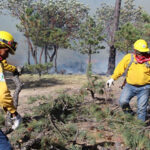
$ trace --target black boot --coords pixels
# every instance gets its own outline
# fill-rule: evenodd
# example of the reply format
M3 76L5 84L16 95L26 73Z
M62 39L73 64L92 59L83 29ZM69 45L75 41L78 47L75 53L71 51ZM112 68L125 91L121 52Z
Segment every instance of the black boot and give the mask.
M124 104L122 107L122 109L125 114L129 114L134 115L135 113L131 108L129 104Z

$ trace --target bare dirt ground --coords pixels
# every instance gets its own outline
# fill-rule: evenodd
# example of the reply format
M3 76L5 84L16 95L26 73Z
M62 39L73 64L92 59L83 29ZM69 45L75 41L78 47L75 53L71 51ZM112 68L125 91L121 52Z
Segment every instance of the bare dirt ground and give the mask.
M33 106L28 104L28 100L30 97L41 96L47 96L56 97L61 91L70 90L76 91L80 89L87 81L87 80L85 75L53 75L47 76L45 75L40 78L36 75L24 75L20 76L20 81L24 84L22 89L19 95L19 103L18 110L22 116L27 110L28 112L29 107L31 110ZM107 98L108 98L113 95L113 99L117 104L121 91L121 90L120 86L122 85L124 78L125 77L122 77L115 81L113 87L112 85L111 89L106 89ZM15 86L9 77L8 85L12 95L13 95L15 87ZM102 79L105 83L109 78L110 77L102 76L101 76Z
M84 75L53 75L47 76L45 75L40 78L36 75L22 75L21 77L20 75L20 80L23 84L23 87L19 95L19 101L18 112L22 115L24 116L24 113L28 111L30 109L32 109L32 105L29 105L28 100L30 97L43 96L49 97L48 96L55 98L61 92L67 90L79 90L86 82L86 76ZM12 95L13 95L15 87L15 86L12 80L11 82L11 77L9 77L8 85Z

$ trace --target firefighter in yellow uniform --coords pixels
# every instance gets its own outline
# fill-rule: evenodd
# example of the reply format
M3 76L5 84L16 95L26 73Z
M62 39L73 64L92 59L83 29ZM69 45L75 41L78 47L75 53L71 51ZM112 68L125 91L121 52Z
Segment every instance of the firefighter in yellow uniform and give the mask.
M14 40L13 36L9 33L5 31L0 31L0 105L5 111L9 111L11 114L11 118L13 123L12 128L13 129L15 130L19 125L21 122L21 117L17 111L13 104L13 100L9 90L7 86L6 81L4 75L4 70L6 70L14 73L17 72L17 68L14 66L7 64L7 61L5 60L9 55L9 53L13 55L15 52L17 44Z
M110 87L113 83L116 80L126 72L126 83L121 94L119 102L121 107L125 113L129 113L133 114L134 113L131 108L129 104L131 99L135 96L137 96L137 111L138 119L144 121L146 120L147 109L148 101L150 93L150 53L149 55L150 50L148 47L146 40L140 39L135 42L133 47L134 49L134 54L130 53L124 56L123 58L120 62L115 69L113 74L109 80L107 82L108 87ZM133 61L131 60L132 58L133 56ZM130 61L131 62L133 63L130 64Z
M17 74L17 67L9 64L8 65L7 60L2 60L1 62L3 66L4 70L14 73L16 72ZM19 75L19 72L18 73Z

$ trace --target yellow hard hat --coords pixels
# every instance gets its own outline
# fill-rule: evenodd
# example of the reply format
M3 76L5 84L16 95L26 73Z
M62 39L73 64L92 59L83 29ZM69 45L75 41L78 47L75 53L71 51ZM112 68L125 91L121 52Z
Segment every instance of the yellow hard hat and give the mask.
M149 52L150 50L148 47L148 45L146 41L142 39L137 40L134 44L134 49L140 52Z
M9 47L10 51L8 51L12 54L15 54L16 46L17 48L17 42L15 42L13 36L8 32L4 31L0 31L0 46L3 46L1 47L5 46Z

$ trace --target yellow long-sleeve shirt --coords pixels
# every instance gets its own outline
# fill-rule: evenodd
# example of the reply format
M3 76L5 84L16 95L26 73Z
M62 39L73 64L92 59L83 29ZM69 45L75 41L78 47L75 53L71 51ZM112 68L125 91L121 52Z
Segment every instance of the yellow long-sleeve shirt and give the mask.
M14 72L16 69L16 67L11 65L7 64L7 61L6 60L2 60L4 61L0 62L0 106L3 108L7 109L10 113L14 113L16 110L16 109L13 104L13 100L9 90L7 86L6 81L4 77L4 72L3 74L4 70L6 70L12 72Z
M150 84L150 68L147 67L145 63L142 64L136 63L135 55L134 57L134 60L130 67L129 68L126 75L126 82L132 85L143 85ZM115 69L113 75L110 77L113 78L115 80L116 80L121 76L122 76L129 64L131 60L131 54L128 54L123 57L123 58L119 63ZM150 60L148 63L150 64Z
M15 66L8 64L6 60L2 60L2 63L4 70L11 72L15 72L16 68Z

